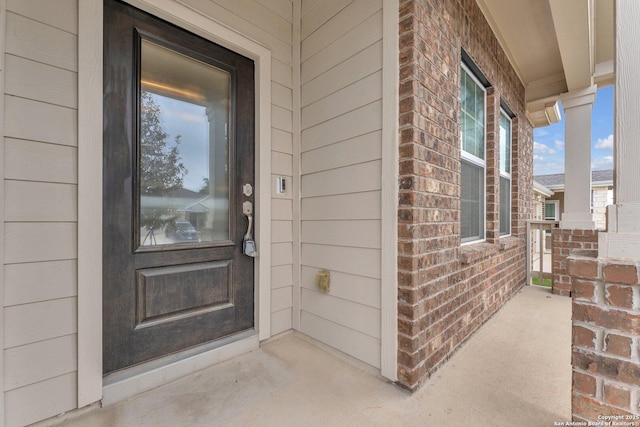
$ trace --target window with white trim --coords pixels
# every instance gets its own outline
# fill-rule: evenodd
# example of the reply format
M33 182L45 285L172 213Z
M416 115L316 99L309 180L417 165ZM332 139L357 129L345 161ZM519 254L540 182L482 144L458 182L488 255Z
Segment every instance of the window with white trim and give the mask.
M485 127L486 93L483 86L463 63L461 69L461 239L462 243L468 243L485 240L485 188L486 184Z
M500 112L499 123L500 166L500 176L499 180L500 184L500 236L506 236L511 234L511 191L512 187L511 182L511 140L512 136L511 127L512 123L510 118L501 108Z
M551 201L546 201L545 206L545 220L559 221L559 201L557 200L549 200Z

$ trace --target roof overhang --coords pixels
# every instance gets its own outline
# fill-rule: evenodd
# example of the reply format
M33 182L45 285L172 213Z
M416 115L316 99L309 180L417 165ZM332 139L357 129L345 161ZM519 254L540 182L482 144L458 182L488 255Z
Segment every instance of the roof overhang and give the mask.
M592 188L595 187L613 187L613 180L607 180L605 181L593 181L591 184Z
M560 120L558 102L564 94L582 90L594 85L603 86L612 84L614 76L613 64L614 44L613 21L613 0L476 0L524 86L527 116L534 127L546 126Z
M534 180L533 183L533 188L535 193L541 194L545 196L545 197L549 197L553 196L554 192L554 191L547 187L541 184Z

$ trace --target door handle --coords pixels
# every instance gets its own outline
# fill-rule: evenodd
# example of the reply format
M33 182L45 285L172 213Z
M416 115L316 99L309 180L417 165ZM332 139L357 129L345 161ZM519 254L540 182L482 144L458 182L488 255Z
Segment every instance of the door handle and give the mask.
M243 243L243 254L252 257L257 257L257 251L255 242L252 237L253 215L253 207L252 202L246 200L243 204L243 214L247 217L248 221L247 231L244 236Z

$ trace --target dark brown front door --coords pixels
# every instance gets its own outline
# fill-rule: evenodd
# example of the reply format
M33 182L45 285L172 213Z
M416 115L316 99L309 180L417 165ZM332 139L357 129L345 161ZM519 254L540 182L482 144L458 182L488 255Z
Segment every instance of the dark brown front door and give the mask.
M254 187L254 63L247 58L115 0L104 0L104 103L103 294L104 374L109 373L253 328L254 324L254 260L241 251L249 218L243 214L243 203L254 201L248 185Z

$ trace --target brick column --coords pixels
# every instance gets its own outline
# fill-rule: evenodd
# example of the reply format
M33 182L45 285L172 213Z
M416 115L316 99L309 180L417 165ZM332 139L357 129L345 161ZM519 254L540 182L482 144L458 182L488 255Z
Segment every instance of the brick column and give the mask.
M564 296L571 296L571 278L568 271L567 259L573 250L598 250L598 232L593 230L567 229L552 229L552 293Z
M435 331L438 320L430 312L436 305L426 303L427 298L445 290L451 285L451 275L459 269L460 227L459 223L460 195L460 145L458 124L460 48L442 38L438 51L424 40L431 40L431 35L425 32L425 26L417 24L419 19L434 20L429 4L412 0L401 0L400 5L400 52L399 125L400 135L399 158L398 259L398 381L405 388L415 390L425 381L434 364L428 361L438 349L427 342L444 331L442 327ZM450 102L444 109L436 93ZM431 64L436 60L445 67L439 70Z
M512 119L512 236L524 239L526 239L527 220L533 218L533 158L532 151L527 147L531 147L533 143L532 132L527 120L521 120L517 117Z
M500 236L500 207L499 203L500 199L500 161L499 156L500 152L499 137L500 97L500 93L493 87L489 87L486 92L487 113L486 118L486 220L485 225L487 242L493 244L498 243Z
M572 277L573 291L573 354L572 361L574 376L572 395L572 412L575 420L600 422L602 416L624 416L630 414L640 416L640 263L640 228L637 223L640 213L640 146L637 139L640 134L639 108L637 100L640 95L640 83L635 75L640 65L640 52L637 47L640 30L637 25L640 15L640 3L632 0L617 0L615 4L616 45L615 148L615 174L614 178L616 205L608 206L607 219L608 231L599 235L597 258L588 258L577 255L569 257L569 273ZM636 422L622 418L618 421Z
M596 250L573 253L568 259L568 269L572 279L573 324L572 345L573 382L572 395L572 409L574 421L600 422L602 416L640 415L640 278L638 273L640 262L633 262L596 258Z

